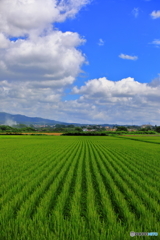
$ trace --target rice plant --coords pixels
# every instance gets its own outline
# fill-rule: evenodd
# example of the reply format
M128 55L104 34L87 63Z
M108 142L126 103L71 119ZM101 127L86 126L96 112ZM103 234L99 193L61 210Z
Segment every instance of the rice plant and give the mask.
M76 240L113 240L130 239L130 231L141 232L157 232L160 228L160 160L159 141L158 137L139 137L139 141L125 137L91 136L7 136L0 139L0 240ZM141 237L141 239L146 239L146 237Z

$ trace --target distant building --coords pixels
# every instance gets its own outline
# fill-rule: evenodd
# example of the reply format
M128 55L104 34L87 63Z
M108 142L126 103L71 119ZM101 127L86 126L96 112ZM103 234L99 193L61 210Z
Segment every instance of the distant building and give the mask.
M141 128L148 128L148 127L152 128L152 125L148 124L144 125L142 125Z
M90 131L88 132L93 131L98 131L95 129L85 129L87 128L83 129L83 131Z
M118 129L116 128L112 128L108 127L107 126L106 131L116 131Z
M138 130L134 129L128 129L130 128L126 129L130 132L134 132Z
M87 131L89 130L85 128L84 130L83 128L83 131Z

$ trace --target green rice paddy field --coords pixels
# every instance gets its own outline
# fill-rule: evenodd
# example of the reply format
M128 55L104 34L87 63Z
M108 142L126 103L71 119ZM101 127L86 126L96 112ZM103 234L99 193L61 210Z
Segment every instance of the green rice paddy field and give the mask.
M55 136L0 136L0 240L115 240L124 240L131 239L130 234L131 231L140 232L159 232L160 236L160 137L123 137ZM134 237L134 239L160 239L159 237Z

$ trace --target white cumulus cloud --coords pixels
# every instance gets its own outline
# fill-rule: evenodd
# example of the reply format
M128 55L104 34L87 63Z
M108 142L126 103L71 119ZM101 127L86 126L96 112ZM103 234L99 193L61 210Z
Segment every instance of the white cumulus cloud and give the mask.
M61 102L61 98L64 93L64 88L73 83L80 72L82 64L86 63L85 55L77 48L86 41L77 33L68 31L64 32L54 28L54 23L64 21L68 18L73 18L91 0L5 0L0 0L0 87L0 96L1 102L0 111L25 114L31 116L42 114L44 118L47 115L51 117L53 111L59 107Z
M95 79L87 81L84 85L79 88L74 86L73 91L74 94L80 94L81 96L77 101L77 103L82 104L88 111L86 118L91 119L91 115L94 122L115 123L125 124L123 123L131 124L132 118L136 124L140 124L148 122L152 122L154 124L160 124L159 120L160 114L159 106L160 96L160 86L159 79L154 80L150 84L137 82L132 78L129 77L118 81L113 81L109 80L104 77L104 78Z
M160 10L156 11L154 11L150 14L153 19L155 19L160 18Z
M76 76L79 74L81 65L85 62L85 58L81 52L76 49L77 46L84 43L84 39L81 38L77 33L67 32L63 33L60 31L54 31L48 35L43 37L39 36L33 39L19 39L14 42L4 42L3 47L7 47L0 52L1 62L0 68L4 68L1 74L0 79L2 80L7 78L13 81L14 79L18 80L45 80L63 80L70 77L73 83Z
M77 99L65 101L60 100L63 93L63 87L57 86L58 87L52 85L52 81L29 81L24 83L18 82L9 82L5 80L0 82L0 96L3 103L0 110L12 113L16 113L17 109L20 114L25 114L29 116L39 116L67 122L92 123L102 124L103 123L132 124L132 119L135 124L139 124L148 123L160 125L159 118L160 120L160 111L159 107L160 97L160 83L159 78L154 79L150 84L137 82L133 78L129 77L118 81L112 81L105 78L94 79L87 81L82 87L74 87L72 93L80 95Z
M11 36L22 36L26 34L35 34L43 32L46 29L52 29L52 24L55 22L60 22L64 21L67 17L74 17L79 10L89 2L89 0L59 0L61 1L53 0L0 0L0 31L7 34Z
M0 49L3 49L8 47L9 45L9 40L3 35L5 34L0 33Z
M130 60L137 60L139 58L137 56L133 56L124 54L120 54L119 57L120 58Z
M59 0L61 1L53 0L1 0L0 3L0 72L1 70L0 81L6 80L14 82L20 81L24 83L24 81L31 82L42 82L47 85L54 87L64 87L69 84L72 84L77 76L81 71L81 66L86 62L84 54L76 48L86 41L76 32L62 32L52 27L52 24L57 21L63 21L68 17L74 17L79 10L89 2L89 0ZM16 37L14 40L10 40Z
M121 102L123 98L126 98L126 100L131 97L135 97L135 95L141 95L145 96L150 94L152 95L156 95L160 97L159 88L153 88L145 83L141 83L136 81L132 78L128 77L119 81L111 81L107 79L104 77L105 78L94 79L87 82L86 81L86 85L82 86L79 90L77 87L74 87L73 92L77 94L85 94L86 97L97 98L102 98L106 97L107 102L108 101L108 97L112 102L112 100L117 101L121 100Z
M159 39L155 39L152 43L152 44L159 45L160 45L160 40Z
M68 18L73 18L79 11L83 7L91 1L87 0L0 0L0 99L1 103L0 107L0 111L24 114L30 116L39 116L68 122L99 123L130 123L132 118L136 124L144 122L149 119L150 122L158 123L160 116L159 104L160 100L160 88L159 79L153 80L150 84L138 82L131 78L122 79L116 82L103 78L89 80L83 87L73 87L72 94L78 94L81 96L75 100L62 101L62 96L65 96L64 89L67 86L73 84L76 78L81 71L81 67L86 61L85 56L77 47L86 42L77 32L62 32L54 28L54 23L64 21ZM118 56L123 59L138 60L138 56L133 56L121 54ZM103 46L104 40L100 39L99 43ZM18 37L14 40L13 41L13 37ZM155 43L159 44L157 39Z

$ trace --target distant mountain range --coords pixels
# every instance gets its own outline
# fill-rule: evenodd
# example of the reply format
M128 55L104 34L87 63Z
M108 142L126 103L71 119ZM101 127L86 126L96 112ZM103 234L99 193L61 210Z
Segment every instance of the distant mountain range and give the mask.
M45 119L37 117L28 117L24 115L17 114L15 115L3 112L0 112L0 124L8 125L12 126L18 124L24 124L28 125L32 124L45 125L52 125L59 124L68 125L72 124L77 125L81 125L79 124L73 123L69 123L63 122L47 119Z
M0 124L12 126L18 124L23 124L28 125L32 124L43 125L54 125L58 124L69 125L81 126L85 125L97 125L95 124L91 124L69 123L57 121L55 120L45 119L37 117L28 117L24 115L17 114L15 115L3 112L0 112ZM111 127L116 126L120 126L116 124L97 124L103 126L109 126ZM124 125L122 126L127 126L125 125Z

